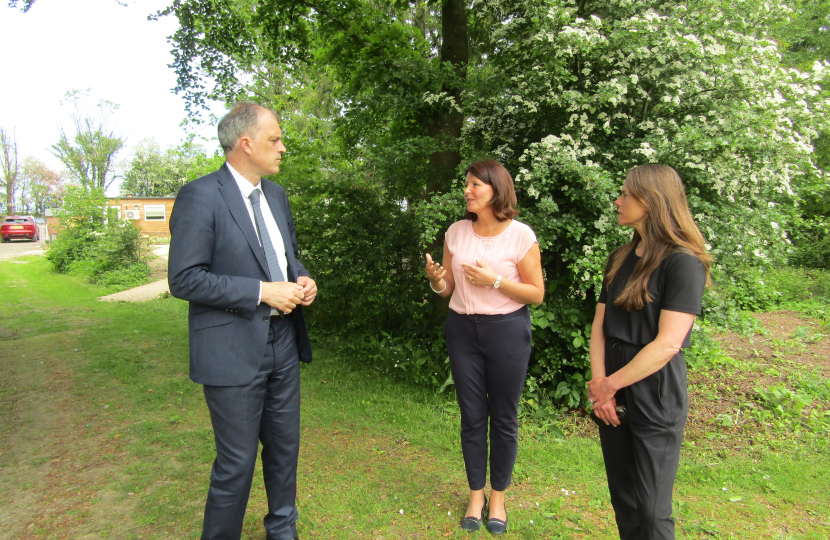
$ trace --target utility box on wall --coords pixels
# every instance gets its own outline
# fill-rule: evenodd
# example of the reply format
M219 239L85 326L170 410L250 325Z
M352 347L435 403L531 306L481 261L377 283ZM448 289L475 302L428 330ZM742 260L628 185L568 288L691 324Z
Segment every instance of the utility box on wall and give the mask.
M141 231L142 235L154 238L169 238L169 218L175 202L175 197L118 197L109 200L107 205L118 210L119 218L132 221Z

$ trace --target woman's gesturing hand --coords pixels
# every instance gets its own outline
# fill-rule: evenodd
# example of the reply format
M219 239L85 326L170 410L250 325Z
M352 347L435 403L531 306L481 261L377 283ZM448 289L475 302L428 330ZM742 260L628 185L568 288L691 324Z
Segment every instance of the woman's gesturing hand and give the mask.
M430 254L426 254L426 266L425 270L429 280L434 284L438 284L442 280L446 274L447 270L441 266L441 264L433 261Z
M460 265L464 271L465 277L471 284L479 286L492 287L498 276L487 264L477 259L477 266L464 263Z

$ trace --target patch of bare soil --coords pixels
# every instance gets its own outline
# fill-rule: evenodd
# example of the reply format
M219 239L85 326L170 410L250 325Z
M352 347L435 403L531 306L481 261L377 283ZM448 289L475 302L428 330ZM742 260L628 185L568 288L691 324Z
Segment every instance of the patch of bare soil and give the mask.
M763 408L757 388L786 387L794 391L791 377L797 373L808 374L814 372L826 379L830 373L830 338L820 324L795 312L780 311L753 315L762 322L765 332L749 336L726 332L715 337L724 353L735 362L725 363L720 369L693 371L689 373L689 420L686 427L686 440L689 445L707 445L729 455L739 451L750 451L765 445L772 434L772 423L760 419L755 413ZM815 408L826 409L829 404L815 401L805 411Z
M167 279L168 262L167 258L158 256L152 256L148 261L148 265L150 268L150 275L149 279L151 282L160 280Z
M116 484L123 455L119 441L108 435L108 425L94 421L94 415L85 415L80 400L70 392L75 368L75 332L65 332L0 343L0 357L4 358L4 375L0 380L0 417L4 418L0 431L0 539L123 538L134 536L136 529L129 518L134 504L119 494L104 487ZM87 424L76 423L85 416Z
M792 360L798 363L816 368L825 377L830 376L830 336L828 330L815 321L804 317L797 312L785 311L755 314L769 334L766 341L755 340L755 342L770 351L772 355L777 358L776 354L784 354ZM788 342L793 346L787 347L786 353L776 350L777 342Z
M730 455L738 451L749 451L766 443L773 427L767 422L760 422L751 413L762 408L757 389L783 385L793 390L789 377L796 371L807 373L814 371L824 378L830 378L830 333L818 322L791 311L780 311L753 315L762 323L763 332L748 336L726 331L714 336L724 354L732 360L715 369L689 371L689 416L685 431L685 445L690 446L708 446ZM563 427L567 433L578 436L598 437L597 429L585 411L579 411L567 419ZM830 404L815 401L806 411L814 408L827 409Z

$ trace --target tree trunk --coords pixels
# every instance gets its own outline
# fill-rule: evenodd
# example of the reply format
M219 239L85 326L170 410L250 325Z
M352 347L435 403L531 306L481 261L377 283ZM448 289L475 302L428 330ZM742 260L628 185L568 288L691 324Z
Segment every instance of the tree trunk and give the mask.
M435 152L429 158L432 174L427 186L427 193L446 192L450 187L452 179L461 160L460 152L456 149L463 124L463 114L451 108L446 108L428 119L428 133L440 148L451 145L452 149L442 149ZM451 62L458 78L455 84L443 86L442 90L454 98L457 105L461 108L461 95L463 88L463 82L466 78L469 53L468 43L466 2L462 0L444 0L442 6L442 42L440 52L440 62Z
M446 108L434 114L428 121L428 133L435 143L439 150L430 155L431 175L427 184L427 198L433 194L449 192L461 160L459 145L464 117L462 113L452 108ZM458 79L451 85L444 84L441 90L453 97L458 108L462 107L461 98L464 82L466 78L469 55L466 2L462 0L442 0L442 38L439 61L451 63ZM430 300L437 312L444 313L448 311L449 300L435 294L430 294ZM427 253L432 251L443 244L443 235L439 234L436 239L427 248Z

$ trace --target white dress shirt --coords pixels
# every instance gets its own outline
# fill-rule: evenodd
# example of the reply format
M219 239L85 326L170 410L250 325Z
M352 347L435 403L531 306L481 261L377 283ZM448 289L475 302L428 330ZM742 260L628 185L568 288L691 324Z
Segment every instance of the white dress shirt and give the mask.
M255 230L259 236L255 219L254 214L253 206L249 197L254 190L260 190L260 206L264 221L270 238L277 256L279 266L285 279L288 280L287 259L284 240L277 225L264 194L259 185L255 187L245 178L241 175L228 163L226 164L241 192L244 202ZM258 303L261 303L262 286L260 283L260 297ZM272 307L272 314L278 310Z

